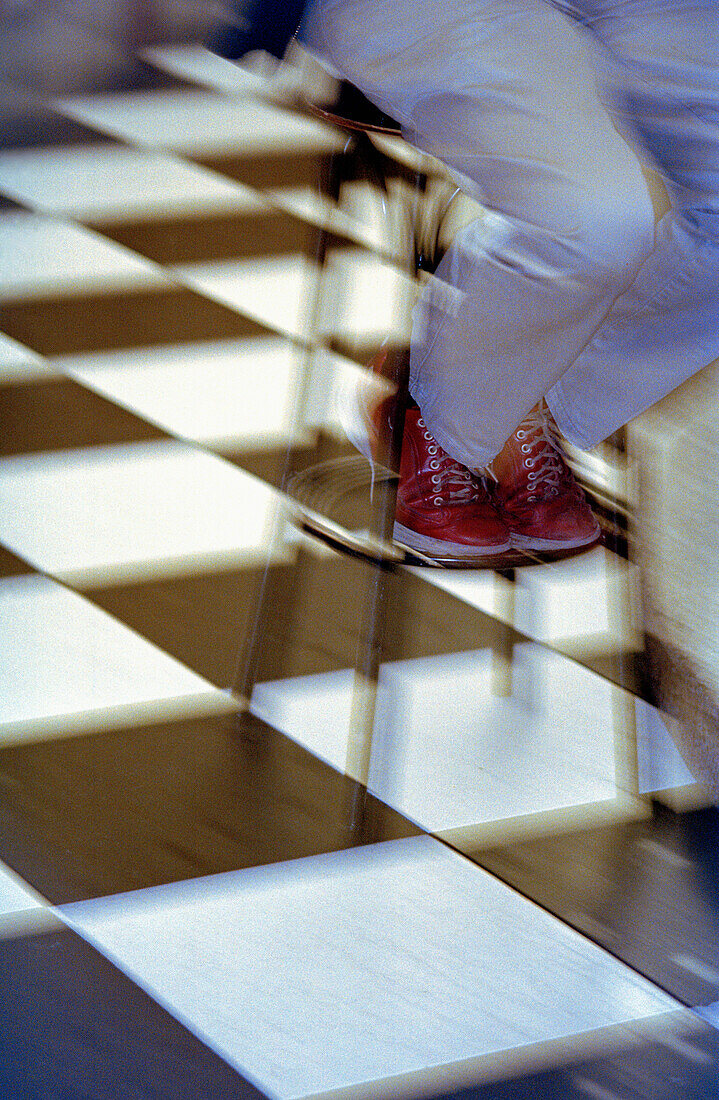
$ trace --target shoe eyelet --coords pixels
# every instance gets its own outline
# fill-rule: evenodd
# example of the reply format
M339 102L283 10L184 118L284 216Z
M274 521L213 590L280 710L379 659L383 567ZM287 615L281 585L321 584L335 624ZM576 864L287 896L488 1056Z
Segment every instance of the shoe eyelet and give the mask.
M434 484L440 484L442 479L440 475L436 474L431 477L431 482Z
M417 423L418 427L419 427L423 428L427 426L422 418L418 418Z
M533 503L537 501L537 497L533 495L529 495L527 499L528 501Z
M528 480L530 481L534 481L537 477L538 476L536 472L533 471L528 473Z
M525 438L527 433L523 430L522 429L518 429L515 434L516 434L517 439L521 439L520 440Z
M530 444L522 444L521 449L522 453L526 454L530 453L532 448Z
M530 469L532 468L534 464L534 460L532 459L525 459L523 464L525 468Z
M429 468L437 471L440 467L440 462L436 459L432 459L429 463Z
M438 448L436 447L430 447L427 449L428 453L432 455L436 455L438 452Z

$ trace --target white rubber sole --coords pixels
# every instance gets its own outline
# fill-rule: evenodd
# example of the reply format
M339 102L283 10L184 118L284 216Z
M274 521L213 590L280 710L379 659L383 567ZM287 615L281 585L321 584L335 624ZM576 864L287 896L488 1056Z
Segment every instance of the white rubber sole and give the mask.
M523 550L568 550L590 545L600 539L602 530L598 527L595 533L587 537L570 540L558 540L535 538L513 533L511 537L511 544L513 548Z
M485 546L460 544L442 540L435 539L412 530L395 521L393 532L393 536L396 542L409 548L419 551L428 556L434 556L442 558L455 558L462 560L491 557L505 552L511 549L512 545L510 539L504 543Z

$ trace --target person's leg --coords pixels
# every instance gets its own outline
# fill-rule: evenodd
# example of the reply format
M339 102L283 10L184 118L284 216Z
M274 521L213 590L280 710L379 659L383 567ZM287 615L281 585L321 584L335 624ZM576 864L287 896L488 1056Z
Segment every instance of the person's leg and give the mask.
M656 247L629 288L617 299L606 319L547 398L563 433L578 446L592 447L719 356L719 6L704 0L635 0L631 5L613 0L576 0L595 35L604 42L604 73L609 104L619 125L648 153L664 178L673 206L658 228Z
M645 182L633 154L617 133L596 94L591 42L565 15L541 0L321 0L314 31L315 44L368 96L400 120L411 139L445 162L487 209L487 215L460 232L417 306L410 385L429 430L448 453L469 467L484 467L499 451L519 422L576 359L624 288L630 284L653 245L653 213Z

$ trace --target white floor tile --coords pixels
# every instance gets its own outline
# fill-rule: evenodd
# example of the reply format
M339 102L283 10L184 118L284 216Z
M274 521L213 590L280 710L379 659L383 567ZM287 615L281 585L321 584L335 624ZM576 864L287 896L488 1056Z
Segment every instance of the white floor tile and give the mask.
M378 347L388 336L408 341L415 288L414 283L393 266L366 253L339 250L330 254L321 274L314 261L300 254L214 262L173 265L170 269L183 283L214 299L259 321L271 329L296 339L337 338L350 344L358 340L365 344L375 342Z
M217 450L286 445L290 439L302 435L294 415L295 402L307 354L284 339L267 338L200 343L55 359L54 365L65 373L172 434L211 445Z
M636 604L636 568L602 547L597 547L580 555L560 561L517 569L514 589L485 571L453 570L415 570L428 582L451 593L468 604L500 618L531 638L544 642L585 641L610 649L637 643L636 623L631 613Z
M715 1029L719 1030L719 1002L712 1003L714 1004L697 1009L698 1014L714 1027Z
M378 346L389 337L409 343L411 328L411 312L417 295L417 282L393 265L367 253L362 249L330 250L323 275L320 326L320 331L325 337L334 336L350 343L358 337L365 343L374 340Z
M398 255L397 238L386 241L386 228L369 218L360 218L351 210L345 209L344 193L340 207L329 197L319 192L316 186L292 186L292 179L287 179L287 185L269 189L264 193L274 204L306 221L342 235L363 246L381 251L388 256Z
M526 1045L665 1014L678 1004L590 942L434 840L424 836L63 907L59 913L202 1038L274 1097L289 1098L501 1051L509 1054Z
M239 96L258 97L271 97L294 96L309 91L315 98L321 96L322 88L317 85L332 86L317 65L313 66L311 78L301 66L288 62L279 65L270 58L265 66L258 64L253 68L248 61L234 61L226 59L198 44L153 47L142 51L142 56L159 69L173 75L219 91Z
M14 150L0 155L0 187L5 194L44 213L109 222L145 218L230 210L244 211L262 208L259 199L248 189L201 167L158 153L105 144Z
M672 737L671 730L674 721L643 700L636 699L637 723L638 775L638 790L644 794L695 784L695 780L683 760Z
M229 92L254 98L268 87L269 82L257 73L253 73L249 68L221 56L197 44L192 43L187 45L161 45L142 50L140 55L159 70L221 92Z
M40 909L47 903L35 891L7 866L0 862L0 919L12 914L23 912L30 909Z
M324 347L318 347L313 352L309 374L304 412L305 422L313 426L322 427L343 442L347 441L347 421L351 419L358 386L366 389L368 381L377 385L378 398L382 399L391 392L391 387L368 375L366 368L351 360ZM369 466L367 466L367 485L370 479Z
M212 564L244 564L264 561L279 518L279 495L258 479L217 457L181 443L161 442L90 448L0 459L0 541L39 568L78 585L93 585L181 573Z
M206 91L171 90L74 97L58 101L57 106L64 114L99 130L137 145L195 155L220 154L254 156L271 153L286 153L288 157L288 175L292 174L290 156L297 153L323 153L342 148L346 139L319 121L306 118L259 100L232 98Z
M515 621L518 629L537 639L548 642L587 638L603 644L610 650L636 641L636 623L630 615L635 607L636 568L602 547L598 547L578 556L539 567L529 567L517 570Z
M412 197L405 201L392 192L396 190L389 184L389 199L371 183L349 183L343 185L339 203L319 191L317 186L294 186L289 178L284 184L267 190L266 195L279 206L314 224L322 226L388 258L402 271L409 272L411 238L407 219L412 208Z
M63 293L77 294L86 291L99 291L122 288L139 289L166 286L167 280L159 268L128 250L103 239L100 235L72 224L35 214L13 213L0 215L0 253L4 257L0 276L0 300L28 299Z
M185 714L219 712L231 709L229 697L124 625L77 594L48 579L33 575L0 580L0 744L129 724L135 720L150 722Z
M250 703L251 712L302 745L341 772L346 770L355 682L354 672L348 669L322 674L255 684Z
M0 384L11 384L52 378L55 372L42 357L9 337L0 333Z
M512 666L512 694L508 698L493 694L493 656L486 650L392 663L382 666L375 718L369 785L373 793L430 831L457 828L591 803L612 802L617 796L613 686L560 655L529 644L515 647ZM350 739L354 678L350 670L255 685L251 710L343 772L346 766Z
M314 261L300 254L226 261L173 265L170 269L183 283L214 299L259 321L271 329L296 339L337 338L350 344L356 341L366 344L374 341L378 347L388 337L409 340L410 314L414 302L415 284L395 267L368 254L349 249L330 253L321 274Z
M317 292L318 269L311 259L299 254L287 254L279 256L176 265L169 268L183 284L261 323L271 330L296 339L308 339L317 327L315 304Z

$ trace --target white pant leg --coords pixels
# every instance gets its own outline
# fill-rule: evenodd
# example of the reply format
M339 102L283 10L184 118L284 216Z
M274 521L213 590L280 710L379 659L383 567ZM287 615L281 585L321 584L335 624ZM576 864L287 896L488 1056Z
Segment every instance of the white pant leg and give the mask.
M581 446L591 447L675 388L678 384L719 357L719 7L704 0L637 0L619 5L615 0L574 0L605 47L603 68L608 99L618 124L654 162L664 178L673 208L658 227L656 247L629 288L620 296L599 329L547 398L566 437Z
M629 284L653 245L653 213L645 182L634 155L616 131L596 93L591 39L545 0L320 0L308 27L309 40L372 99L401 121L411 138L454 170L490 213L460 233L416 309L410 387L433 434L450 454L471 466L483 466L496 454L521 418L556 382L594 333L620 292Z

